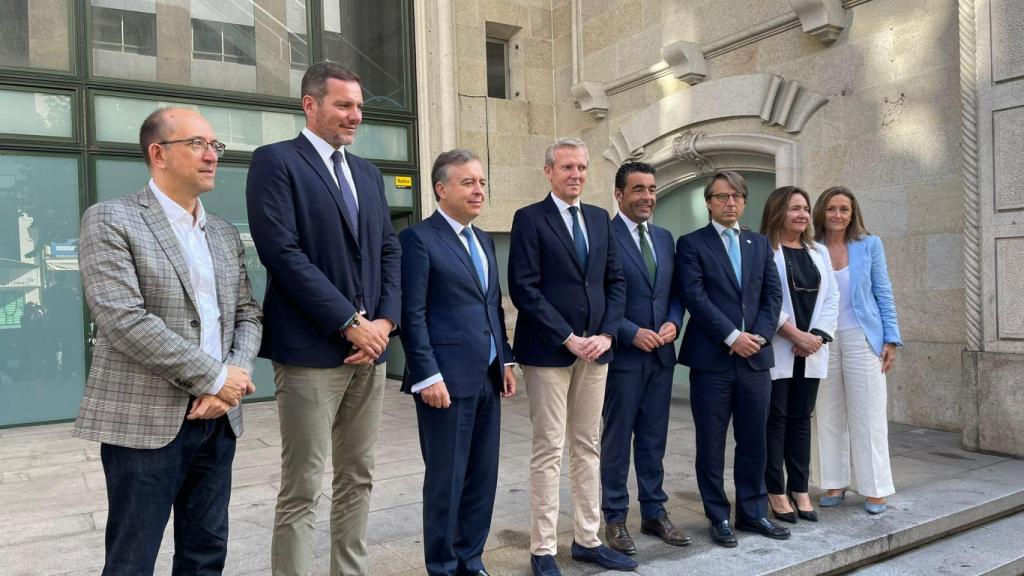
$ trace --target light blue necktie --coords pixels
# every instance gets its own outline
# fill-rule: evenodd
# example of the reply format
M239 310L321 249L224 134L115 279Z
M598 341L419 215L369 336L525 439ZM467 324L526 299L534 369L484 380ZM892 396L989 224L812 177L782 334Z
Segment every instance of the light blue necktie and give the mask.
M581 267L586 271L588 260L588 249L585 236L579 218L579 207L575 206L568 207L572 217L572 231L575 248Z
M486 295L488 286L480 253L476 245L471 229L467 226L461 231L461 235L466 239L471 259L475 269L482 288ZM488 363L493 362L496 356L496 346L493 333L490 343L489 358Z
M738 283L742 287L741 259L740 248L738 240L739 231L733 228L729 228L725 231L728 236L728 255Z
M336 150L331 156L333 167L338 184L342 193L342 198L351 221L352 225L352 229L356 238L359 238L358 229L358 206L352 189L344 175L342 167L344 160L341 152Z

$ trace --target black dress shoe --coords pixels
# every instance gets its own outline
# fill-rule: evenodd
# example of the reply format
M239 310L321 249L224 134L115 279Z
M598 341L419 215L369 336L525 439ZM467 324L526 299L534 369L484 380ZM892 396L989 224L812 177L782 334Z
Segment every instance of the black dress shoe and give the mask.
M792 493L788 493L788 497L798 517L803 520L813 522L818 522L818 517L816 512L813 508L809 511L801 510L793 497Z
M605 533L607 544L612 549L627 555L632 555L636 553L636 546L634 541L628 531L624 522L607 524Z
M485 569L481 569L478 571L460 571L458 576L491 576Z
M754 532L773 539L783 540L789 539L791 534L788 528L783 527L773 523L766 518L761 518L754 520L745 520L737 519L735 529L743 531Z
M641 532L644 534L658 536L664 543L676 546L683 546L691 544L691 539L682 528L675 527L666 512L659 517L651 519L643 520L641 526Z
M721 546L730 548L737 546L737 540L728 519L718 523L713 522L709 522L710 534L713 542Z

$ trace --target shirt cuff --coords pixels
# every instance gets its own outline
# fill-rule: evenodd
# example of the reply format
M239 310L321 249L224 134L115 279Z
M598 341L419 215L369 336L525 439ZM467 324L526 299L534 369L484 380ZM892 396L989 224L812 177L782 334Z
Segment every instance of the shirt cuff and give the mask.
M438 382L443 380L441 373L438 373L425 379L413 385L411 389L412 394L418 393L430 386Z
M207 393L211 395L216 395L220 392L223 387L226 380L228 371L227 368L227 364L223 365L217 378Z
M730 347L740 335L742 333L738 330L734 329L725 340L725 344Z
M563 340L562 345L565 345L568 341L574 334L571 331L570 334Z

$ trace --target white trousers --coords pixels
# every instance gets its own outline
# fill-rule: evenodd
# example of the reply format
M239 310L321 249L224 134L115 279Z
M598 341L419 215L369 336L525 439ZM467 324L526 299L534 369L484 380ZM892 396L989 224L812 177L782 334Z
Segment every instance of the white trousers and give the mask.
M817 399L816 414L821 483L823 489L850 488L863 496L881 498L894 494L888 444L886 376L881 371L881 359L874 353L861 330L857 329L838 331L834 341L830 344L828 378L821 381Z

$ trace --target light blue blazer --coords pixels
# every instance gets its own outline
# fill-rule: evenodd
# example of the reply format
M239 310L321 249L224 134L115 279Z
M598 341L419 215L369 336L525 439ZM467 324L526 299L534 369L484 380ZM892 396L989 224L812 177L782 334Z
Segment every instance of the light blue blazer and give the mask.
M848 244L848 253L853 312L874 352L880 357L884 343L891 343L902 346L891 283L889 279L882 241L877 236L867 235L861 239Z

